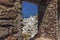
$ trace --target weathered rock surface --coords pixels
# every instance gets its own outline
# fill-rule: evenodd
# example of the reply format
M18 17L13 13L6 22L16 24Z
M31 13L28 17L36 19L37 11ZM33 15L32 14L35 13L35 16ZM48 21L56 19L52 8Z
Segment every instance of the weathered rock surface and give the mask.
M0 16L1 14L0 19L15 19L17 17L17 13L11 10L12 11L0 14Z
M16 34L18 38L19 34L20 33L22 32L18 30L20 29L19 28L21 24L22 19L21 8L22 6L20 2L22 1L20 0L7 0L3 1L5 0L0 0L0 38L3 37L1 38L6 37L6 35L12 36L10 35ZM16 33L15 34L15 32L16 32Z
M8 28L6 28L0 27L0 38L8 35L9 33Z
M41 10L42 12L41 13L44 13L44 16L43 16L42 23L41 22L40 29L39 30L40 30L40 34L39 35L41 34L41 36L46 37L52 39L52 40L58 40L58 35L57 35L58 34L57 32L58 32L58 10L57 9L58 9L58 6L57 3L58 3L58 0L51 0L51 1L49 1L47 0L45 3L47 3L45 4L43 3L41 7L43 7L43 8L41 8L42 10ZM44 10L44 6L47 5L47 7L45 7L46 8L46 10ZM44 11L46 11L44 12ZM47 4L48 4L48 5ZM39 16L40 17L40 16ZM40 21L40 20L39 20Z
M7 5L14 5L14 0L7 0L3 1L5 0L0 0L0 4Z
M0 26L7 25L14 25L13 20L0 20Z

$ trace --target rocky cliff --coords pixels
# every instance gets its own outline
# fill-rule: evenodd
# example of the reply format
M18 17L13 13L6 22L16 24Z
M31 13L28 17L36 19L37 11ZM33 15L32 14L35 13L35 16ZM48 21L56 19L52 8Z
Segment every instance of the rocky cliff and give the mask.
M22 9L21 0L0 0L0 40L3 40L3 37L4 38L10 36L16 37L16 38L21 36L22 35L18 35L21 34L21 30L19 29L21 24L22 18L21 7ZM2 38L2 39L1 39L1 38Z
M41 3L40 3L40 9L39 10L40 10L40 14L39 14L39 23L40 23L39 25L39 35L38 36L41 37L41 36L44 38L45 37L45 38L49 38L53 40L58 40L58 10L57 10L58 9L58 6L57 3L58 3L58 0L46 0L45 1L43 0L41 1ZM42 19L42 21L40 19ZM39 36L40 34L41 36ZM43 16L43 17L42 16ZM41 17L42 17L42 18ZM41 22L41 23L40 22ZM45 40L45 39L44 39ZM47 39L46 39L47 40Z

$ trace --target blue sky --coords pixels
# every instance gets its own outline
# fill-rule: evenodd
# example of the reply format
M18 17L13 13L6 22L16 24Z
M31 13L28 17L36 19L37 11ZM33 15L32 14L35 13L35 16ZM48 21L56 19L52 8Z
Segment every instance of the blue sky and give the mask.
M29 2L23 1L22 4L22 9L23 17L26 18L30 16L31 14L33 16L37 14L38 12L38 6L35 4Z

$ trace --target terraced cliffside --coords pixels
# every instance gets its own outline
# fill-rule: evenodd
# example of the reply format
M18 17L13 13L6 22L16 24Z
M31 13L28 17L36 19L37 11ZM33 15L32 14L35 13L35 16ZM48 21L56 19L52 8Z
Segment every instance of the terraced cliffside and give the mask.
M21 7L22 9L21 0L7 0L3 1L5 0L0 0L0 40L5 40L3 38L10 36L16 37L16 39L22 35L18 35L21 34L21 30L18 28L22 28L20 27L22 19Z

